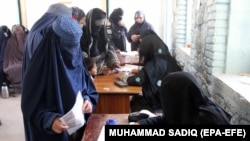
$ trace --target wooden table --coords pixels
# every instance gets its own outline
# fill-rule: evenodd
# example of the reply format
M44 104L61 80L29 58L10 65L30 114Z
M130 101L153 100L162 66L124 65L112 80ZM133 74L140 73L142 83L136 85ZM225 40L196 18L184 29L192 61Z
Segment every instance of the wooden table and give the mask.
M127 125L128 123L128 114L92 114L89 119L86 127L84 133L82 140L83 141L97 141L101 131L102 127L105 125L107 120L111 118L116 119L120 125Z
M133 95L137 95L141 93L141 87L137 86L132 86L124 87L122 88L115 85L114 82L116 78L119 73L113 73L111 74L95 76L94 84L98 93L100 94L98 103L94 111L94 113L108 114L114 114L129 113L130 111L130 96ZM138 66L130 65L124 65L127 66L132 67L136 67Z

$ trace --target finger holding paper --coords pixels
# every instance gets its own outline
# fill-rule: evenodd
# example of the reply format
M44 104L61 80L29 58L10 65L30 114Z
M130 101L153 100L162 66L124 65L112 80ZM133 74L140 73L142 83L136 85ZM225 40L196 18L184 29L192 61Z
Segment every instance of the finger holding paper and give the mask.
M61 133L65 130L67 130L69 127L66 123L62 123L59 117L56 117L54 121L53 122L52 126L52 130L56 133L60 134Z

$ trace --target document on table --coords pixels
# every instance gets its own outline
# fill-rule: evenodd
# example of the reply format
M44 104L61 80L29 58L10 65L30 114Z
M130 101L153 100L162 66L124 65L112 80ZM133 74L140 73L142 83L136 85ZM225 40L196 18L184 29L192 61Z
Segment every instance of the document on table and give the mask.
M121 53L120 51L121 55L128 56L134 56L139 54L138 51L133 51L127 52L121 51Z
M70 111L60 118L60 120L64 123L65 123L70 127L67 130L68 134L71 135L73 133L85 124L85 122L84 115L82 111L83 99L81 92L79 91L77 95L76 100L74 105Z
M123 68L116 68L114 69L118 72L131 72L133 68L134 70L134 68L123 67L121 67Z

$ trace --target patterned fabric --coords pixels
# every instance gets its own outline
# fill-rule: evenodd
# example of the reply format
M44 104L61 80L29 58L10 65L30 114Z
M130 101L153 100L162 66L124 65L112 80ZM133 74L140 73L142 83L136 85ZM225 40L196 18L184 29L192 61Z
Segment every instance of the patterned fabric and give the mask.
M82 31L79 26L77 22L72 20L70 17L60 16L59 16L57 20L52 24L53 29L58 36L60 36L62 42L67 45L72 46L79 44L80 39L82 34Z
M84 11L81 9L77 7L71 7L72 13L72 18L78 21L78 24L82 18L86 16Z

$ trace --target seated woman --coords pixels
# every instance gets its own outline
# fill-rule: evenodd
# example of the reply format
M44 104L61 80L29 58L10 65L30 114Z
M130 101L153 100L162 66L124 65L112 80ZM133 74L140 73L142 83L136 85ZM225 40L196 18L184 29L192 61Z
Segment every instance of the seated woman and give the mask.
M140 120L134 124L145 125L158 125L162 124L175 125L192 125L207 124L222 125L226 125L230 124L231 116L222 108L216 103L209 99L204 93L196 77L192 73L186 72L174 72L167 75L163 78L162 83L160 89L160 102L163 108L163 116L159 116Z
M12 35L9 39L6 45L6 47L4 51L3 66L3 70L6 75L9 82L10 87L12 87L14 92L12 96L19 96L17 95L21 94L21 90L22 70L22 64L23 58L24 46L26 39L27 36L29 32L27 28L26 28L22 25L13 25L12 30Z
M174 59L171 55L167 46L160 38L158 35L152 34L153 35L148 35L143 38L140 44L139 57L140 62L139 62L143 67L139 72L131 76L128 76L123 74L117 77L120 79L129 84L127 85L133 85L142 86L142 92L143 98L139 97L139 102L143 102L141 103L146 105L144 106L149 106L149 110L153 112L160 110L161 110L160 100L159 95L159 87L161 83L162 78L167 74L171 72L180 71L181 71L180 67L177 64L174 60ZM131 102L137 98L135 96ZM132 102L131 105L133 105ZM140 110L142 109L137 109Z

